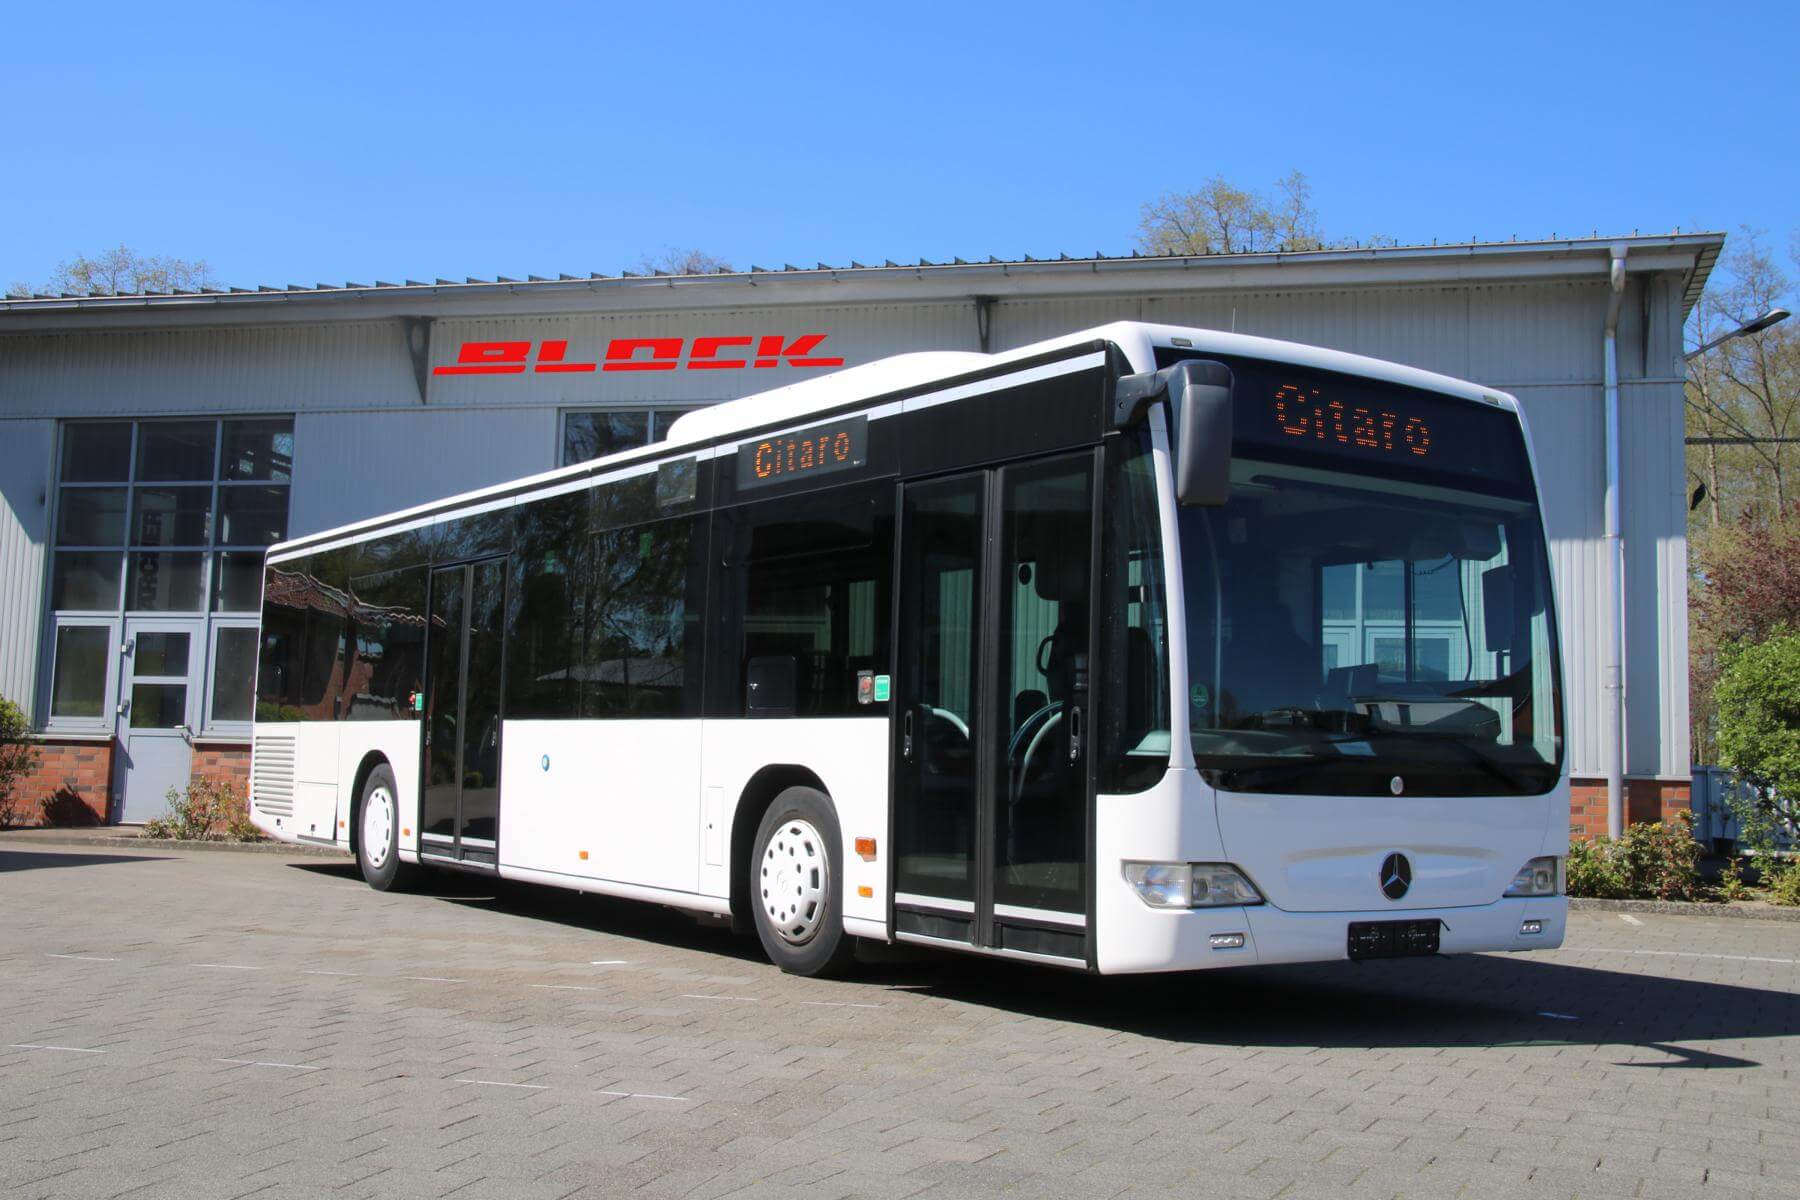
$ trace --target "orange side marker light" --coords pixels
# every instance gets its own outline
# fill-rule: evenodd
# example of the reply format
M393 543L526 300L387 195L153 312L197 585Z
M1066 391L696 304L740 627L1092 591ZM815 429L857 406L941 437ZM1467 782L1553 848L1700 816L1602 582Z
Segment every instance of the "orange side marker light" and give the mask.
M578 854L580 861L587 861L589 857L588 851L584 850L580 850Z
M871 886L865 885L858 885L857 892L860 898L872 898L873 890Z
M866 861L872 861L876 858L877 850L876 839L871 837L857 837L854 844L856 853Z

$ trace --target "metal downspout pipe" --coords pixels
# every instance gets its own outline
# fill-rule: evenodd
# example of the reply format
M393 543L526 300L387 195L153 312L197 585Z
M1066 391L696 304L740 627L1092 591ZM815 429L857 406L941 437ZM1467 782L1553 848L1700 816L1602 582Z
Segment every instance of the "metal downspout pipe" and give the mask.
M1609 581L1603 685L1605 693L1608 835L1615 840L1623 835L1625 821L1624 771L1625 749L1624 651L1625 647L1625 583L1621 483L1621 428L1617 339L1617 329L1625 291L1627 246L1617 243L1610 248L1610 295L1604 334L1605 514L1605 544Z

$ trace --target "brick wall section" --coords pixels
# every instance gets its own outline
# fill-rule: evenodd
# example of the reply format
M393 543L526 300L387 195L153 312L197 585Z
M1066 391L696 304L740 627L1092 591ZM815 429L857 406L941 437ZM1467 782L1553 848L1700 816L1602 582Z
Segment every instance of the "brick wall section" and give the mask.
M58 740L53 738L37 741L38 765L15 785L16 804L25 823L43 823L44 800L54 800L54 823L70 825L107 823L113 819L112 777L116 742ZM192 777L228 781L247 799L251 750L248 744L207 744L194 748Z
M15 800L26 821L36 823L42 818L44 801L53 800L57 806L57 823L76 824L95 824L107 822L111 816L114 741L62 741L48 740L36 743L38 762L35 770L15 785ZM84 817L79 806L85 806L90 816Z
M1691 786L1687 780L1629 779L1625 781L1626 820L1628 824L1672 820L1678 812L1690 808ZM1586 838L1606 834L1608 829L1606 780L1577 778L1571 780L1570 815L1571 832L1574 836Z
M251 751L250 745L221 745L207 744L195 748L191 775L195 778L206 778L230 782L241 797L248 799Z

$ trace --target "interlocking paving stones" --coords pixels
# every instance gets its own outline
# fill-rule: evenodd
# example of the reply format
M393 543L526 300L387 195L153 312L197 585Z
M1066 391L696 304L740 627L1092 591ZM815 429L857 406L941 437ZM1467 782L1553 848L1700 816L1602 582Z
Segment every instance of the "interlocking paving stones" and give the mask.
M0 1196L11 1197L721 1197L1104 1196L1143 1194L1249 1197L1627 1196L1794 1197L1800 1185L1800 924L1598 912L1573 915L1567 947L1554 953L1103 979L946 955L867 966L849 982L789 979L761 960L756 943L648 906L457 879L419 896L369 891L347 863L309 858L34 848L0 853Z

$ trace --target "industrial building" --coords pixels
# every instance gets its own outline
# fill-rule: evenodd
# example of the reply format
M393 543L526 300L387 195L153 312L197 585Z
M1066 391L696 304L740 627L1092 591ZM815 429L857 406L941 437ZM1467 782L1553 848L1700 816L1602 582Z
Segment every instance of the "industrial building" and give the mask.
M1561 620L1575 826L1604 831L1610 768L1633 820L1686 805L1689 787L1682 326L1724 244L1722 234L1696 234L1255 254L826 266L683 276L598 276L272 287L192 294L0 300L0 693L24 705L41 735L42 762L22 798L83 806L105 821L136 822L162 812L166 789L194 775L246 775L262 548L275 541L657 439L679 412L910 350L998 351L1120 318L1225 329L1344 349L1476 381L1515 394L1524 406L1545 506ZM1616 485L1617 537L1609 537L1608 473ZM1623 557L1623 595L1611 578L1615 553Z

